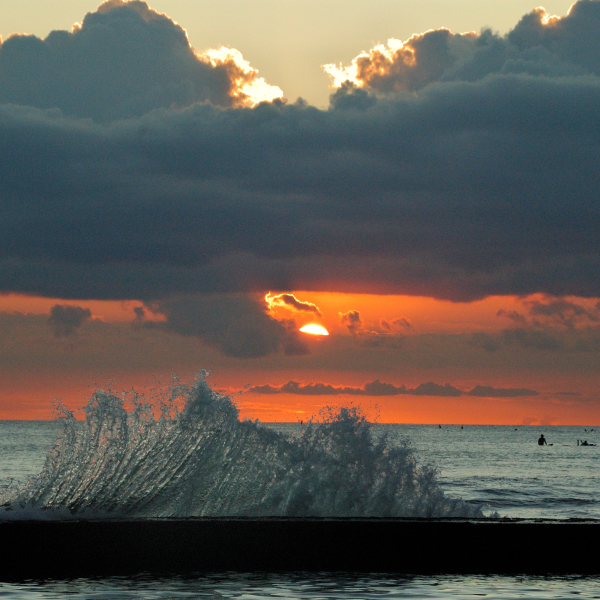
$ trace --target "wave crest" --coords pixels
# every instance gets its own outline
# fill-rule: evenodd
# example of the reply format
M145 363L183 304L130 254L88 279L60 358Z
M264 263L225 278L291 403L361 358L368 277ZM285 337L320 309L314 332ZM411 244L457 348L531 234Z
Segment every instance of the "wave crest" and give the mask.
M386 437L375 435L372 424L354 408L331 409L322 423L309 422L301 434L289 436L251 421L241 421L233 400L210 389L203 370L192 385L176 383L158 396L160 416L156 419L151 402L131 392L132 410L125 409L126 393L121 396L97 390L85 408L85 422L78 422L65 406L57 406L64 427L39 476L4 500L4 507L27 512L48 509L77 516L178 517L227 516L439 517L451 516L483 517L481 508L445 496L437 481L435 469L418 465L409 444L392 445Z

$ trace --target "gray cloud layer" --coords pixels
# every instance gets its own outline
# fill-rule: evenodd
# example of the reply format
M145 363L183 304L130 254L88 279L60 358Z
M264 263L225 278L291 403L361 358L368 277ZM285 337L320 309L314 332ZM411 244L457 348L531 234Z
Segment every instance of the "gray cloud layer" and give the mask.
M227 87L211 87L218 74L188 55L179 29L165 17L142 18L136 3L89 15L80 31L56 33L45 41L14 37L4 43L0 56L0 100L0 129L0 290L73 298L161 298L199 292L242 292L301 289L409 293L466 301L488 295L545 292L555 295L600 296L600 217L598 211L600 133L600 1L581 0L559 24L543 25L534 10L506 39L486 34L470 42L463 61L454 60L440 76L438 69L415 94L344 87L333 96L330 110L280 103L228 109L204 103L177 110L166 91L145 100L158 76L161 90L180 89L159 77L174 77L173 48L179 48L198 74L198 86L183 104L206 99L226 105ZM71 56L98 26L105 35L114 26L123 40L139 40L130 22L143 32L150 27L152 68L162 68L160 76L143 72L124 87L111 79L107 88L109 112L94 108L93 91L107 80L82 57L79 77L70 76ZM525 68L466 69L474 60L506 65L508 48ZM46 80L35 50L22 50L21 43L51 54L49 70L57 76ZM130 56L120 43L109 47L115 62ZM431 60L446 53L443 45L432 45ZM103 123L78 119L73 116L98 116Z

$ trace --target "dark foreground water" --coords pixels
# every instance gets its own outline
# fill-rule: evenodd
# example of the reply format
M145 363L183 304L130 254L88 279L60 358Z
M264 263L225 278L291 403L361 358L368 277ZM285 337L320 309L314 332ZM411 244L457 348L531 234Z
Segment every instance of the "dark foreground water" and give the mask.
M436 465L440 472L440 482L446 493L485 507L486 512L497 511L504 516L537 518L600 518L600 447L577 447L577 439L600 444L600 433L583 427L527 427L437 426L380 425L375 429L387 432L392 439L409 439L422 462ZM272 575L254 574L219 574L189 578L169 578L145 576L44 582L0 583L0 598L108 598L216 598L368 599L373 598L600 598L600 579L576 577L444 577L383 577L379 575L338 575L297 573ZM39 472L57 431L56 423L24 422L0 422L0 484L18 486ZM597 553L599 540L582 540L578 551ZM271 425L276 429L291 432L301 429L296 425ZM537 440L542 431L552 446L538 447ZM532 552L539 550L532 539ZM431 552L436 552L434 541Z
M555 578L482 576L478 577L395 577L313 574L296 573L271 575L239 574L204 575L196 578L161 578L145 577L45 582L28 582L20 584L0 584L0 597L28 600L68 598L73 599L162 599L190 598L259 600L272 598L301 600L334 599L338 600L399 599L429 598L434 599L484 598L497 599L528 598L551 599L580 598L600 598L600 581L594 578L568 577Z

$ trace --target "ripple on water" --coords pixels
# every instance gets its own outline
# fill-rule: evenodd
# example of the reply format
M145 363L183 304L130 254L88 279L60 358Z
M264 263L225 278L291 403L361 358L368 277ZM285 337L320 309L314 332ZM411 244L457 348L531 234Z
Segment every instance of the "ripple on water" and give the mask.
M600 598L600 579L593 577L502 577L498 576L396 577L294 573L273 575L228 573L182 578L160 578L144 576L95 580L81 579L71 581L29 582L18 584L0 584L0 598L39 600L62 598L94 600L99 599L122 600L134 599L157 600L182 598L233 599L259 600L272 598L302 600L352 600L429 598L433 599L478 598L501 599L520 598L561 599L574 596L581 598Z

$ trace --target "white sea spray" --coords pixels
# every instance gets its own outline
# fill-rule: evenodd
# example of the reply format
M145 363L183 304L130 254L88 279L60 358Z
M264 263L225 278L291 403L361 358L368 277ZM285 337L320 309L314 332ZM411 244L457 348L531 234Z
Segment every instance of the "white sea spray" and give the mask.
M408 443L391 444L386 436L375 436L373 426L355 407L329 411L321 422L309 422L300 435L289 436L250 420L240 421L238 411L231 398L213 391L207 383L205 371L190 386L178 383L166 389L159 401L161 415L156 418L151 404L133 393L128 396L96 391L85 408L85 421L79 422L65 406L56 406L64 426L40 474L21 489L5 491L0 518L57 518L251 516L411 517L483 517L481 508L446 496L438 484L435 470L428 466L419 466ZM126 400L131 400L132 410L126 410ZM180 411L176 401L184 399Z

